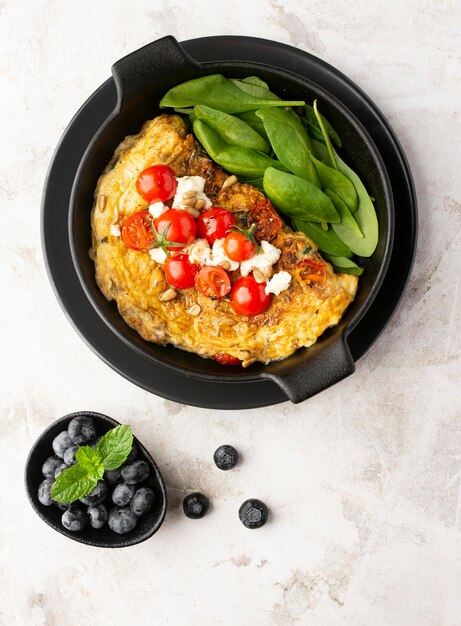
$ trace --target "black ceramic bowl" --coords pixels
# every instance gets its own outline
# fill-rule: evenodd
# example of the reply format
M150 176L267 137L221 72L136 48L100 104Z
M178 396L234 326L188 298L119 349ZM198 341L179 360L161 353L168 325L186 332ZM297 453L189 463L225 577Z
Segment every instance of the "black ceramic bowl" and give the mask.
M173 37L166 37L144 47L117 62L112 69L118 95L117 105L90 143L81 161L72 190L69 215L69 237L74 265L82 285L95 310L115 334L135 351L156 363L186 376L211 382L252 382L269 378L279 385L291 401L299 402L330 386L353 372L356 368L347 343L348 334L361 319L375 298L383 279L389 262L392 246L394 217L391 184L381 157L366 130L342 103L331 94L305 77L266 64L232 61L198 63L189 56ZM118 145L127 135L138 132L145 121L160 113L158 103L167 90L178 83L199 76L218 72L231 77L256 74L268 82L272 90L287 99L304 99L309 102L318 97L323 112L341 136L344 146L342 153L345 159L358 173L375 201L380 230L378 247L372 257L363 261L365 269L357 296L337 326L323 334L313 347L299 350L287 359L267 365L255 364L245 370L225 367L211 360L168 346L160 346L145 341L123 321L114 302L107 302L96 283L93 263L87 254L91 244L90 215L97 180Z
M154 491L155 499L151 510L143 516L139 517L137 526L130 532L120 536L107 527L98 530L88 527L80 532L71 532L62 526L61 519L63 512L56 505L46 506L42 505L38 499L37 494L39 485L44 479L42 472L42 465L47 458L53 455L52 444L53 439L62 431L67 429L69 422L75 417L83 415L90 416L94 422L99 436L121 423L105 415L89 411L81 411L69 414L53 422L40 436L34 444L26 461L25 476L25 486L30 503L39 517L55 530L76 541L96 547L119 548L137 544L151 537L160 527L165 517L167 506L167 496L163 479L157 466L151 455L135 436L134 440L139 450L138 458L147 462L151 468L150 476L143 483Z

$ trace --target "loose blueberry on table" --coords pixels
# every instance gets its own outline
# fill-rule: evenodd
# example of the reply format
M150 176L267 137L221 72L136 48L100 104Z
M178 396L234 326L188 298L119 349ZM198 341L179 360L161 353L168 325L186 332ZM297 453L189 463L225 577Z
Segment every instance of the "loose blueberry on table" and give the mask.
M153 490L143 484L150 474L150 467L144 460L138 460L139 451L134 443L130 426L117 426L103 436L98 435L94 422L90 416L78 416L71 420L67 430L61 432L53 439L52 446L54 454L45 460L42 467L42 472L45 479L40 483L38 490L38 499L43 506L56 506L63 511L61 522L65 529L74 532L80 532L89 526L94 529L101 529L107 526L117 534L126 534L136 527L139 518L147 513L153 505L155 496Z
M216 465L219 469L223 470L227 470L232 469L237 465L239 458L239 454L237 450L232 446L228 445L221 445L215 452L213 457Z
M209 501L206 496L199 492L195 492L188 495L184 498L183 505L184 514L188 517L192 519L199 519L203 517L207 513L209 506Z
M265 503L257 499L247 499L241 506L239 510L239 518L244 526L249 529L254 529L262 527L266 523L268 516L268 509Z

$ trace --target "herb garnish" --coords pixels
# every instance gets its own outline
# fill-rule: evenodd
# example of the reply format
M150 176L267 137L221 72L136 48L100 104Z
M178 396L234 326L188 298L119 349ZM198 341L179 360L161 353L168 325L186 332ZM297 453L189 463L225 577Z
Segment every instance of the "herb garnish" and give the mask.
M105 470L111 470L116 469L124 463L132 449L133 441L132 428L128 425L120 425L106 432L94 449L89 446L80 446L75 455L77 463L60 473L53 484L51 491L51 498L58 503L71 503L89 494L96 486L98 481L102 479Z

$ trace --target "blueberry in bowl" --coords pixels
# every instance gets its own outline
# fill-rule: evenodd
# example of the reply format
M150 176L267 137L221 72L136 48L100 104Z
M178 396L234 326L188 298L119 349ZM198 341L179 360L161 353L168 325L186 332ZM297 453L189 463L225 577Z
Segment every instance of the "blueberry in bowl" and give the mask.
M83 411L67 415L55 421L39 437L30 451L25 470L25 487L30 502L35 511L46 523L59 532L79 542L98 547L125 547L139 543L149 538L158 530L164 519L167 506L167 496L163 480L155 460L136 437L125 439L125 449L120 440L115 448L107 445L111 435L121 424L108 416L90 411ZM125 429L131 433L130 427L121 427Z

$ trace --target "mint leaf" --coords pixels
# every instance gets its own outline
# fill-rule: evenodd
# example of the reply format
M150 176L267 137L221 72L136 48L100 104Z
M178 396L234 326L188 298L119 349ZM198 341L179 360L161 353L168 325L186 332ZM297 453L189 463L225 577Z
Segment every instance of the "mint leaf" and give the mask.
M76 464L63 471L56 479L51 489L51 498L58 503L71 503L88 494L94 489L98 481L96 477L89 475L85 469L78 464Z
M111 470L116 469L123 464L132 449L133 441L133 435L130 425L121 425L112 429L105 434L96 446L96 451L99 455L103 464L105 470Z
M89 446L80 446L76 452L75 458L79 465L81 467L86 470L89 475L99 480L103 477L104 469L100 454L95 450Z

